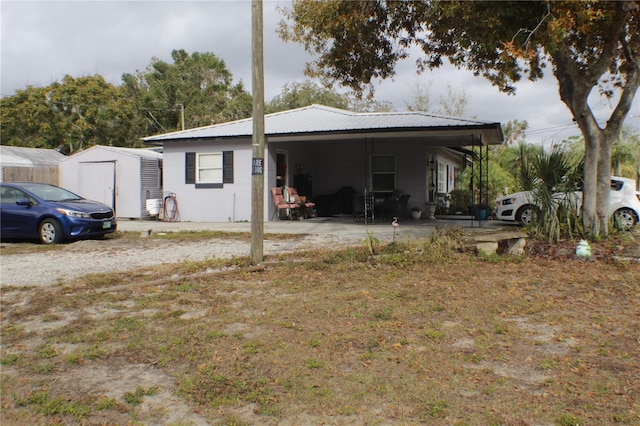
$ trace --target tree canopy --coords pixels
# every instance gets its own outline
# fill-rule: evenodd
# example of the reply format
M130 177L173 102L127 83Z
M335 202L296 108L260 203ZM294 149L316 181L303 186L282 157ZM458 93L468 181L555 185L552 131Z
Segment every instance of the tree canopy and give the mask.
M120 89L108 83L100 76L92 76L75 78L67 75L62 80L43 88L30 87L19 91L13 96L3 98L0 103L2 110L0 121L2 129L2 143L8 145L27 146L41 148L54 148L62 144L68 145L72 151L95 145L132 146L131 122L135 112L133 104L125 97Z
M349 105L348 95L340 94L328 88L316 84L311 81L288 83L283 86L281 94L276 96L266 104L265 112L270 113L308 106L314 104L320 104L342 109L347 109Z
M265 113L271 113L308 106L314 104L319 104L327 106L359 112L385 112L392 111L393 107L390 103L382 101L377 101L373 99L360 99L349 93L340 93L328 85L318 84L310 80L300 82L287 83L282 88L282 92L267 103Z
M515 93L516 83L525 77L533 81L540 79L549 65L558 83L560 98L571 112L585 138L585 180L583 214L584 227L594 235L607 232L607 226L611 148L629 111L640 81L640 2L552 1L396 1L374 0L355 2L344 0L315 1L311 0L294 0L291 7L283 10L286 21L281 22L279 33L284 40L300 43L318 58L307 66L306 72L313 76L325 76L360 93L372 93L374 80L393 77L397 61L407 57L408 48L414 45L421 47L423 56L416 61L418 70L441 67L445 58L456 67L467 69L486 78L501 91ZM593 90L616 104L604 128L600 127L589 103L589 96Z
M145 134L159 133L176 130L182 127L190 128L219 123L249 117L252 110L251 96L244 88L242 82L234 84L231 72L227 69L224 61L212 53L203 53L195 52L190 55L182 49L172 51L173 64L153 58L151 64L143 71L122 75L123 90L133 99L143 119L138 125L142 127L141 132ZM185 123L181 123L184 112Z
M0 100L2 136L2 144L9 145L48 148L67 145L72 152L95 145L130 146L141 146L140 138L154 134L218 123L249 117L252 109L251 95L246 92L241 82L233 84L232 76L221 59L210 53L194 53L190 55L183 50L174 50L172 54L173 64L153 58L146 70L122 76L123 85L117 86L109 83L100 75L80 77L65 76L62 80L41 88L30 86Z
M110 85L101 75L81 77L65 76L62 81L53 83L46 87L28 87L0 100L2 136L2 144L9 145L48 148L67 145L72 152L95 145L141 146L140 138L154 134L220 123L250 117L252 112L252 99L241 82L234 84L232 76L222 60L212 53L188 53L183 50L173 50L171 64L153 57L147 69L131 74L123 74L121 86ZM289 83L282 88L282 92L267 103L267 113L308 106L315 103L357 111L390 111L392 107L390 103L359 99L350 94L340 93L327 85L306 81Z

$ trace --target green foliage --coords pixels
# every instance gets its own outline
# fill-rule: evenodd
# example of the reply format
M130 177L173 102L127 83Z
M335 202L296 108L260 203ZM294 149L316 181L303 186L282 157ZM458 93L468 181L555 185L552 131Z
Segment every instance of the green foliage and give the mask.
M61 81L42 88L30 86L0 100L2 137L2 144L41 148L55 148L60 145L67 145L72 152L98 145L130 147L141 147L140 138L153 134L186 128L206 125L250 117L252 109L252 99L241 83L234 84L224 62L212 53L194 53L190 55L183 50L174 50L172 54L173 64L153 58L151 64L143 71L122 75L122 86L115 86L109 83L100 75L80 77L65 76ZM183 111L185 119L182 124Z
M313 358L310 358L306 360L306 364L307 368L311 369L315 369L322 368L323 364L322 362Z
M611 152L611 167L613 175L637 179L638 173L638 165L640 162L640 134L634 132L632 128L623 127L622 131L612 147ZM582 162L585 155L585 142L583 137L579 136L572 136L561 142L563 146L572 161L577 162Z
M123 94L122 90L106 82L102 76L93 76L76 78L66 75L61 83L57 82L43 88L28 87L0 100L1 115L0 122L3 133L3 144L41 148L54 148L62 144L67 144L71 152L96 145L133 146L137 143L136 135L131 132L131 123L135 114L133 103Z
M303 82L298 82L288 83L283 86L281 94L276 96L265 105L265 113L272 113L292 109L304 107L314 104L319 104L331 107L359 112L380 112L393 111L392 105L386 102L382 102L371 99L360 99L350 94L337 92L330 84L318 84L308 80Z
M145 389L142 387L138 386L134 392L126 392L123 397L124 401L132 405L138 405L142 403L144 396L150 396L156 394L158 390L157 387L152 387Z
M518 145L524 143L526 131L529 126L527 121L520 121L514 119L502 124L502 127L505 138L505 144L508 146Z
M3 365L7 366L14 365L20 360L20 356L17 354L7 353L9 354L5 354L0 357L0 364Z
M364 242L370 254L370 255L374 255L376 247L379 245L379 240L373 235L373 231L367 231L367 236Z
M327 106L343 109L348 109L349 104L348 95L340 94L328 87L323 87L310 81L304 82L298 82L288 83L283 86L281 94L276 96L269 102L265 106L265 112L270 113L303 107L315 104L321 104Z
M554 146L550 152L540 151L530 157L531 169L537 178L533 186L532 191L536 204L540 209L538 221L532 225L533 231L550 241L558 241L565 236L572 238L583 233L582 224L578 217L578 208L575 193L581 185L582 179L580 165L572 162L571 157L559 146Z
M36 353L39 358L45 358L43 359L56 357L58 353L57 352L53 346L45 344L43 344L36 348Z
M68 401L60 397L52 397L44 390L33 393L25 400L18 401L19 406L20 405L30 406L38 412L45 415L70 415L74 416L78 419L82 419L89 415L91 411L90 407L87 403L81 402Z
M483 199L483 203L492 206L496 198L504 193L504 188L510 188L514 186L514 178L511 172L511 168L503 168L490 154L488 166L486 164L482 167L488 167L488 186L484 188L486 199ZM473 193L472 202L477 203L479 199L479 189L478 185L480 181L480 171L478 167L467 167L461 175L462 187L469 187L472 180L476 186ZM486 171L485 168L483 171L483 178Z
M513 192L531 190L537 180L537 176L530 163L530 158L537 153L542 153L542 148L538 145L529 144L521 142L516 145L505 145L490 148L490 158L494 160L502 169L506 171L513 177L507 188L507 192L511 193Z
M108 410L113 408L117 405L117 401L115 399L111 398L103 398L99 400L98 400L96 404L96 409L99 410Z
M421 47L424 56L417 61L418 69L435 68L441 66L445 57L456 66L465 67L486 78L503 91L513 93L517 82L525 75L532 81L542 77L545 59L561 61L562 57L555 54L563 48L572 46L575 58L567 56L566 61L581 60L589 65L600 50L593 45L602 45L607 38L601 36L616 28L616 33L632 31L633 25L623 29L622 23L633 19L633 14L619 6L611 4L600 4L587 8L580 3L548 5L543 2L512 2L495 9L493 2L355 2L338 0L322 2L302 0L283 10L285 18L281 23L278 31L282 39L302 44L307 51L319 57L306 68L307 75L326 77L359 92L365 89L373 90L372 81L393 77L397 62L406 57L409 47L415 44ZM623 60L612 64L611 74L623 70L628 60L620 50L613 53ZM626 42L638 44L639 38L633 34ZM622 84L614 77L615 83Z
M581 418L568 414L564 414L562 415L556 419L555 424L558 426L579 426L584 424L584 422Z
M440 340L444 339L445 335L442 331L438 330L434 330L430 329L425 331L425 335L428 339L435 340Z
M171 52L173 63L168 63L153 57L151 64L143 71L123 75L123 89L133 101L142 115L137 117L136 124L139 135L146 135L179 130L183 127L188 128L203 126L250 117L252 109L251 95L245 91L242 83L233 84L232 75L227 69L224 61L212 53L203 53L195 52L190 55L181 49ZM186 123L181 123L183 110Z
M427 403L425 409L425 416L423 416L424 420L427 420L428 417L433 418L438 418L444 415L445 412L449 405L445 400L435 400Z

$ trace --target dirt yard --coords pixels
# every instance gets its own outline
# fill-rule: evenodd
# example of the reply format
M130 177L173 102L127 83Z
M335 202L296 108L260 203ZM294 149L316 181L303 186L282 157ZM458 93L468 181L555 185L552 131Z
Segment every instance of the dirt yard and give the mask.
M462 244L446 237L389 245L373 244L373 255L362 241L342 248L272 254L261 268L250 267L242 257L192 259L123 271L86 274L46 286L6 286L3 278L1 314L2 425L46 424L247 425L407 424L462 425L509 425L640 424L640 265L634 256L639 247L637 236L595 245L593 260L575 258L572 245L530 244L526 257L484 256L461 250ZM79 246L67 245L41 253L70 252ZM133 241L128 246L157 244L151 240ZM216 240L193 242L192 250ZM22 248L2 252L20 256Z

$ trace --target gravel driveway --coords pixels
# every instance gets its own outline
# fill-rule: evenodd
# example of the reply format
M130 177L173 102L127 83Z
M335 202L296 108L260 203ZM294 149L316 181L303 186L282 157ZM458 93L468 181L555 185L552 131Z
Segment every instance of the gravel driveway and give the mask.
M150 238L134 239L113 239L80 241L64 244L55 250L6 255L1 252L0 263L0 286L44 286L64 282L89 273L101 273L130 270L165 263L175 263L186 260L199 261L208 258L226 258L250 255L250 242L244 239L224 238L193 242L189 242ZM366 225L355 223L350 219L343 220L319 218L300 221L275 221L265 223L265 233L276 234L298 234L299 238L288 238L280 240L269 239L264 241L264 254L269 255L307 249L311 247L334 247L362 244L370 231L380 242L390 242L395 239L418 238L431 235L437 226L457 226L477 231L478 221L416 221L403 219L397 230L390 226L390 221L380 220L373 224ZM118 230L145 233L150 230L154 233L206 230L232 232L250 232L250 223L207 223L136 221L118 220ZM484 222L483 230L495 230L507 225L492 221Z
M11 286L46 286L71 280L89 273L101 273L131 270L166 263L175 263L186 260L198 261L210 258L230 258L234 256L242 257L250 255L250 242L246 240L226 239L216 239L193 242L179 242L162 239L143 239L112 239L79 241L62 245L59 249L40 252L2 255L0 261L0 280L2 287ZM334 235L306 235L296 239L264 240L264 254L269 255L306 249L310 247L331 246L348 243L353 240L338 237Z

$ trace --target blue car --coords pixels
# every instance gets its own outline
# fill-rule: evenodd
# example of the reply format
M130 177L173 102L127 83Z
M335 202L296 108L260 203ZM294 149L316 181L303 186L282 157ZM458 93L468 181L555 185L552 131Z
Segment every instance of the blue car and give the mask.
M54 244L69 240L104 236L115 231L117 226L113 210L107 205L85 199L63 188L48 184L26 182L22 183L9 183L5 182L0 184L0 223L2 239L38 239L45 244Z

